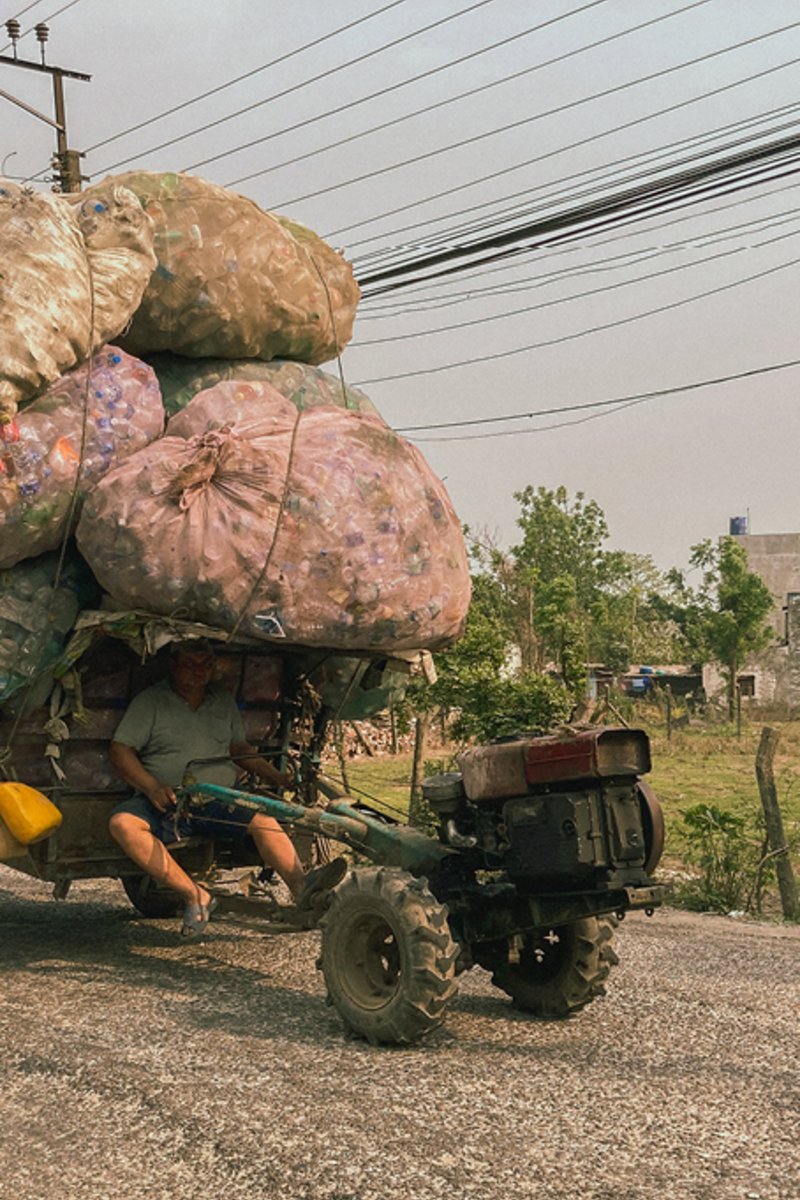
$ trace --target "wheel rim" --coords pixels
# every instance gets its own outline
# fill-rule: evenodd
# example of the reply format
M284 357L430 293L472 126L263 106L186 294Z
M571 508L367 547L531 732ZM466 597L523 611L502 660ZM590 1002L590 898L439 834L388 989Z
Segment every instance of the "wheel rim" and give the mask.
M402 969L400 949L394 929L385 917L378 913L362 913L354 918L343 933L343 942L348 947L347 966L342 979L343 989L354 1003L364 1009L379 1009L390 1003L400 988Z

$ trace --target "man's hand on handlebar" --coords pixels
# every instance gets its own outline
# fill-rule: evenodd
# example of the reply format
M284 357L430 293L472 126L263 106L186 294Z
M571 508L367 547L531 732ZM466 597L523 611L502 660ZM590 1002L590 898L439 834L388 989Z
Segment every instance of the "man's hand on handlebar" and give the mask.
M164 784L159 781L155 781L154 785L147 790L147 796L151 803L161 812L166 812L175 806L176 802L176 795L174 789L168 785Z

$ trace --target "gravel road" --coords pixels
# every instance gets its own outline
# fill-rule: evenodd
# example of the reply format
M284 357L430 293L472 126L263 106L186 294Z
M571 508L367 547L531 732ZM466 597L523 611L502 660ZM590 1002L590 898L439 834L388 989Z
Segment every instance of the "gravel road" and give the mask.
M75 886L67 903L52 902L46 887L0 866L0 1197L4 1200L240 1200L425 1200L442 1197L560 1200L800 1200L800 930L661 910L653 919L631 915L619 930L620 962L606 997L569 1022L538 1023L515 1012L479 969L465 976L444 1027L419 1048L386 1050L346 1040L314 966L318 943L315 933L271 938L221 919L202 943L181 943L174 922L147 922L132 912L118 885L105 880Z

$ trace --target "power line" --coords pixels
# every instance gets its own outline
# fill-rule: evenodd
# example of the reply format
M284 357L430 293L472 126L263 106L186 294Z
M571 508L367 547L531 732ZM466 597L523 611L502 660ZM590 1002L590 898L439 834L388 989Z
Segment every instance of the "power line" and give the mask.
M264 71L272 68L342 33L350 30L408 1L406 0L393 0L380 8L370 11L366 15L348 23L299 47L210 89L102 140L87 148L86 154L144 128L233 86Z
M250 173L227 182L225 186L234 186L339 147L350 142L375 133L465 99L470 99L493 88L531 74L549 66L611 42L705 4L709 0L694 0L682 8L667 13L611 35L596 40L584 46L456 95L430 104L362 131L290 159ZM222 152L185 169L191 170L261 143L275 135L267 135ZM533 27L522 36L537 31L584 10L579 9ZM584 6L584 8L594 7L593 3ZM601 3L605 0L594 0Z
M379 320L396 317L398 312L409 311L420 311L421 305L441 306L450 301L458 303L468 301L471 290L469 294L464 294L463 290L456 292L438 292L422 297L411 295L411 299L398 299L392 296L381 301L379 296L366 296L359 309L359 319L363 322L367 320ZM520 264L503 262L498 266L483 266L479 269L473 270L466 268L461 273L461 278L480 278L490 275L503 274ZM591 264L566 268L562 271L551 272L551 276L566 275L568 271L580 274L590 274L594 270L603 270L602 265ZM576 246L559 246L555 250L537 257L537 262L563 256L565 250L569 253L575 253L583 247ZM658 223L659 230L690 220L696 220L697 215L692 212ZM403 289L405 293L415 293L421 288L430 288L437 289L443 287L443 282L434 281L430 282L410 283L408 287ZM629 232L607 236L596 241L595 246L605 246L631 237ZM800 184L788 184L760 193L759 199L772 196L785 191L791 191ZM740 198L731 203L718 205L705 211L706 216L732 208L737 208L742 203ZM378 314L363 313L363 308L375 299L382 308ZM531 246L531 250L523 253L521 258L526 258L537 248ZM384 311L385 306L393 306L392 311ZM503 287L503 284L492 284L488 287ZM740 188L729 188L733 192L739 192ZM610 260L601 259L601 264ZM547 276L540 276L536 278L547 278ZM629 254L638 253L630 250ZM652 214L648 217L661 214Z
M645 402L644 400L633 400L627 403L620 403L615 407L600 412L596 412L579 418L557 422L536 428L497 431L492 433L469 435L457 435L438 437L429 437L413 438L408 440L422 443L483 440L500 437L523 435L548 432L580 425L606 417L615 415L624 410Z
M356 342L353 348L358 348L420 338L449 332L478 325L484 326L494 321L502 320L544 309L549 309L581 299L592 297L708 264L708 263L772 243L776 239L769 239L763 243L756 242L749 246L726 250L684 263L672 266L640 276L580 292L568 296L552 299L490 315L483 314L477 318L413 332ZM800 213L793 213L789 219L800 219ZM796 236L796 233L781 236Z
M206 165L244 149L253 147L329 118L453 68L513 42L517 42L544 28L606 2L608 0L590 0L590 2L550 20L539 24L458 57L437 67L429 69L352 101L347 102L263 136L201 161L185 169L190 170ZM243 182L252 176L245 176L225 184L229 186ZM500 83L517 77L513 74L495 82ZM490 84L485 87L496 86Z
M365 387L370 384L439 373L448 370L507 358L533 350L560 344L593 334L632 323L650 316L673 310L694 302L769 276L799 264L800 257L743 278L696 294L689 297L637 313L632 316L594 326L583 330L504 351L449 363L433 367L355 381L353 386Z
M792 103L745 120L741 120L708 132L672 142L654 152L635 154L619 160L607 171L581 171L561 179L558 183L519 193L533 198L537 193L551 191L535 204L529 203L496 210L480 219L466 222L422 238L426 247L452 241L455 236L468 234L477 228L482 230L507 224L510 220L543 211L556 200L566 197L576 200L606 191L612 182L616 185L628 184L654 176L668 168L673 168L706 159L788 129L795 128L796 121L786 121L764 130L757 130L726 144L696 149L701 143L719 139L726 133L733 130L742 131L754 124L761 124L770 116L792 114L796 116L800 105ZM410 248L407 244L400 249L391 246L374 250L363 256L351 254L351 260L358 268L397 255L401 250L407 254ZM570 193L562 185L575 179L586 180L587 176L592 185ZM447 217L435 218L433 224L497 203L493 201L469 207ZM667 164L655 162L668 156L670 150L691 148L695 152L678 157L674 156ZM622 165L635 161L640 168L618 178ZM402 231L427 225L431 222L422 221L405 227ZM377 235L361 243L378 240Z
M764 143L748 151L730 155L725 159L718 157L709 162L707 152L673 160L672 167L679 167L702 160L699 166L671 176L663 174L652 182L609 196L605 186L596 186L565 196L574 202L602 191L606 193L602 200L572 209L576 220L605 211L613 212L628 203L664 193L703 178L721 174L747 162L779 155L786 147L787 139ZM489 245L493 239L487 234L478 240L455 242L459 233L465 238L479 230L483 233L487 228L485 224L472 223L426 241L421 248L418 244L407 249L402 253L398 250L386 252L388 267L374 275L366 274L357 258L354 262L355 273L363 284L432 264L437 260L447 261L449 257L461 257ZM516 230L547 231L549 221L559 227L563 222L563 210L561 216L557 212L530 226L516 226ZM488 227L503 225L502 240L494 238L499 244L520 240L508 218L488 223ZM562 198L557 195L529 208L518 215L532 217L537 213L547 212L553 201ZM755 134L716 148L714 152L718 156L726 151L736 150L754 140ZM620 182L630 185L653 174L652 169L630 175ZM768 133L774 133L786 128L797 129L796 122L790 122L774 128ZM447 248L437 255L434 251L438 244ZM413 250L424 250L424 255L413 256ZM382 265L378 258L377 267Z
M649 121L763 78L800 63L800 56L786 62L737 79L731 83L679 102L598 133L585 137L556 149L514 165L462 183L387 211L373 218L326 232L324 236L329 240L350 230L431 202L499 178L591 143ZM525 190L514 195L528 194Z
M38 5L43 0L32 0L26 7L15 13L8 19L14 19L18 20L30 10Z
M178 136L111 164L97 173L112 171L118 167L172 145L189 137L216 127L236 117L273 101L287 96L310 85L373 57L475 10L495 2L495 0L476 0L470 5L411 32L403 35L375 49L366 52L344 63L328 69L229 115L210 121L186 134Z
M392 295L382 298L380 294L364 297L359 308L359 320L364 321L392 318L398 313L421 310L424 305L439 307L451 301L455 303L466 302L473 293L513 285L512 279L507 286L500 282L488 285L487 289L473 289L468 284L456 291L444 292L440 290L449 280L435 280L429 281L411 282L403 290L402 298ZM523 264L518 260L511 263L503 262L499 265L483 266L473 269L466 267L459 274L461 280L483 279L490 275L505 274ZM587 273L602 269L602 264L614 258L567 267L549 274L558 276L574 272ZM584 247L576 245L561 245L537 257L537 262L563 257L565 252L575 254ZM601 237L592 234L592 247L600 247L631 238L627 231ZM744 203L771 197L800 186L796 184L783 185L766 190ZM696 213L687 213L658 223L659 230L697 218ZM740 205L744 202L738 198L732 202L718 205L706 209L702 216L709 216ZM535 250L535 246L520 256L520 260L528 258ZM532 281L529 277L518 282L524 283ZM661 213L653 213L652 218L660 217ZM728 189L736 193L741 189ZM633 249L630 254L641 253ZM540 275L535 278L547 278Z
M796 154L800 146L800 134L793 135L661 178L657 180L504 231L442 250L407 258L370 275L359 274L358 279L362 289L378 283L386 285L382 290L403 285L398 276L430 269L468 256L491 251L515 252L524 240L547 244L547 236L568 227L576 227L605 220L616 220L634 205L648 204L663 207L678 201L690 190L729 172L741 171L746 167L756 167L756 172L771 169L767 160L778 159L783 155ZM450 273L461 268L449 268Z
M60 15L80 2L80 0L70 0L65 4L43 20L40 24L45 24L50 22ZM11 48L11 43L7 43L0 49L0 53L5 53L5 51ZM21 33L19 40L29 35L34 30L30 29ZM28 11L35 4L30 4L17 15L17 17Z
M652 203L639 210L634 209L629 213L613 214L591 224L572 227L566 221L564 231L551 234L522 247L512 246L466 264L466 269L501 262L507 267L508 261L527 257L531 251L542 246L561 247L566 243L595 236L607 228L641 223L659 215L664 211L684 208L703 198L703 193L723 195L735 193L772 180L796 173L796 155L784 169L778 170L775 165L758 166L741 177L741 181L710 183L687 194L668 197L660 203ZM465 264L457 263L425 276L420 282L429 283L461 273L465 270ZM378 296L406 288L408 281L400 279L370 294ZM415 284L413 279L408 286Z
M800 20L763 34L759 34L728 47L705 54L625 83L614 85L599 92L515 121L478 135L474 135L433 151L421 153L384 168L373 170L321 189L285 200L278 207L287 207L305 200L317 197L420 162L484 140L543 119L627 90L632 87L670 75L679 70L705 62L731 52L763 41L797 27Z
M404 434L423 431L495 424L514 420L535 419L540 417L641 402L664 396L668 396L720 385L733 381L800 366L800 359L744 370L740 372L693 382L669 388L661 388L646 392L578 404L559 406L542 410L484 418L427 424L397 428L396 432ZM527 432L516 430L509 433ZM539 432L534 429L529 432Z
M677 241L660 246L627 251L587 264L578 264L519 280L490 283L483 287L473 287L420 298L404 299L389 298L381 303L381 310L376 313L359 311L359 322L394 319L400 316L426 312L471 301L546 286L565 279L617 270L625 265L620 260L633 260L626 264L632 266L680 246L685 246L688 239L682 238ZM696 235L690 239L693 244L709 243L722 237L735 236L733 231L747 229L754 225L780 223L777 218L798 216L796 208L776 214L773 218L764 217ZM463 277L471 278L507 272L510 267L506 264L465 273ZM661 223L659 229L697 218L695 213L689 213ZM626 232L601 239L595 245L604 245L630 238L630 233ZM761 198L800 187L800 182L762 193ZM741 205L742 200L737 200L706 211L706 215ZM538 257L538 261L563 256L563 248L559 248ZM574 252L578 247L567 247Z

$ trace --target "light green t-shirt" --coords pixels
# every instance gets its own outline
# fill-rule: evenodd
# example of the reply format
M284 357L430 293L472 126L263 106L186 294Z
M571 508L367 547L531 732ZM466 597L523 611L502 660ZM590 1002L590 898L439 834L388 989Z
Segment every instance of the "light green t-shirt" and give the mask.
M136 751L144 767L161 782L173 787L181 785L188 764L195 759L229 755L231 744L247 742L241 717L230 692L210 690L200 707L195 710L165 680L144 690L132 700L113 736L113 740L128 746ZM195 780L233 787L239 768L229 759L225 762L193 765L190 771Z

